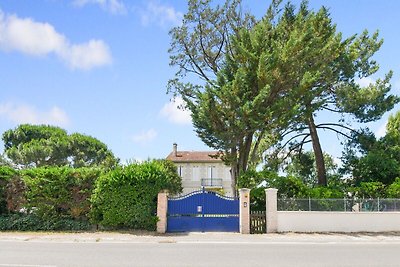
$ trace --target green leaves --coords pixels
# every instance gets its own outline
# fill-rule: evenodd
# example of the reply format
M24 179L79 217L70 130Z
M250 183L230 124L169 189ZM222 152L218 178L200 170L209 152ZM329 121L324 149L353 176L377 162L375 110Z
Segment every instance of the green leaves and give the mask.
M176 169L172 162L152 160L141 164L135 163L123 167L119 167L103 175L97 180L95 189L91 199L92 203L91 217L93 222L108 227L117 227L154 230L157 219L156 215L157 195L161 190L167 190L172 194L182 191L181 183L181 179L177 174Z
M26 202L25 207L32 211L42 219L51 219L63 217L86 220L90 209L90 204L89 200L94 186L94 182L101 173L101 169L89 168L74 169L69 167L49 167L47 168L38 168L21 171L20 175L26 186L25 196Z
M8 158L12 160L14 164L27 168L32 167L55 166L89 167L90 166L103 166L107 168L115 167L118 161L104 143L90 136L76 133L68 135L66 131L60 128L54 126L38 125L31 125L26 124L18 126L16 129L6 131L3 135L3 140L5 144L5 152Z

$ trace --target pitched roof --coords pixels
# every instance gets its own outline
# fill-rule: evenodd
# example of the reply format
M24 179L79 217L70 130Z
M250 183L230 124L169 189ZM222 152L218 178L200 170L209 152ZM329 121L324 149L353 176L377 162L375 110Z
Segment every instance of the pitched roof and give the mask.
M177 151L176 156L173 151L167 157L167 159L172 161L175 162L221 162L223 161L219 158L213 157L210 156L215 156L219 154L219 152L217 151Z

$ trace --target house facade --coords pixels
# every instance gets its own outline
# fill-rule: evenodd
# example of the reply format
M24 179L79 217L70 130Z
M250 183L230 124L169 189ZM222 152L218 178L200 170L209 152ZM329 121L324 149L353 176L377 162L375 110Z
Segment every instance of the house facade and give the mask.
M214 151L178 151L177 144L173 144L172 152L167 156L167 160L171 160L176 165L178 174L182 177L183 195L200 189L204 187L206 189L222 189L223 193L228 196L232 196L233 194L231 187L231 179L230 166L226 166L218 156L218 152Z

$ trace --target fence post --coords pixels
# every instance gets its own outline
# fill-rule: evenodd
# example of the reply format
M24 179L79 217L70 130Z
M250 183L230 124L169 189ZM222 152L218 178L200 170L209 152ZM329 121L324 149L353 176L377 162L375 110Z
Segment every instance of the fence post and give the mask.
M243 234L250 234L250 189L244 188L240 189L239 190L239 200L240 204L239 209L239 219L240 233Z
M380 209L380 200L378 196L377 203L377 210L379 213Z
M278 225L277 218L277 192L278 190L274 188L269 188L265 190L266 196L266 223L267 233L272 233L277 232Z
M157 233L162 233L160 234L166 233L167 225L167 218L168 198L168 192L164 192L166 191L158 193L157 210L157 215L158 219L157 224Z

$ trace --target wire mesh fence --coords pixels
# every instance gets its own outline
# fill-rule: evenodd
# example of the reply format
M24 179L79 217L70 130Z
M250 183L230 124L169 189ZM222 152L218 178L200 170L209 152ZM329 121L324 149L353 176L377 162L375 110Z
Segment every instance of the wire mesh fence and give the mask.
M348 212L352 211L373 212L400 212L400 199L346 199L348 198L340 199L311 199L313 198L303 199L288 198L286 199L278 199L278 210L281 211L343 211Z

